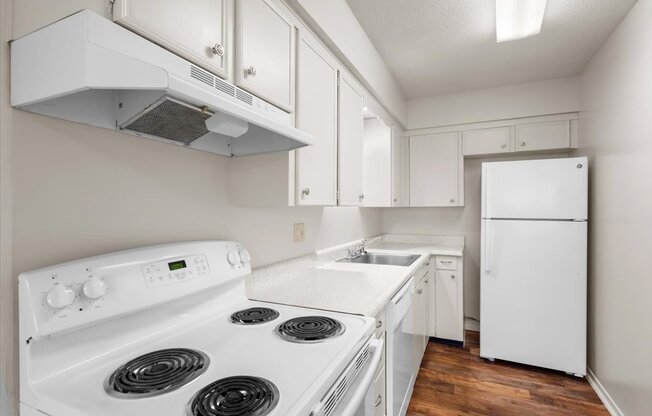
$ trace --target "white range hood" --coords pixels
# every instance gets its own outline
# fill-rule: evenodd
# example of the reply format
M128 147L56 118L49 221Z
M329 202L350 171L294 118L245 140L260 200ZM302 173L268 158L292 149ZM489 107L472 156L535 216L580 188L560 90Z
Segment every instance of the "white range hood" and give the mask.
M84 10L11 42L11 105L28 111L109 129L117 130L227 156L238 156L291 150L314 143L311 135L293 127L291 115L223 80L124 28L92 12Z

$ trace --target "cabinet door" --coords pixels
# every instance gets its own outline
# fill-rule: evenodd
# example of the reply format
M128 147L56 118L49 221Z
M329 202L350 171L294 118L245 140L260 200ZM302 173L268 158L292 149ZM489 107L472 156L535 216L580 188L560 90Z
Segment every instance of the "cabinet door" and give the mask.
M553 149L566 149L570 147L570 121L565 120L555 122L532 124L527 124L516 126L516 136L515 151L529 151Z
M392 152L391 157L392 161L391 176L392 183L391 187L392 197L391 206L405 206L404 195L405 191L404 187L405 177L406 140L401 130L394 126L392 129Z
M134 31L190 61L218 75L227 78L228 57L233 56L232 52L228 49L227 35L232 14L232 0L198 0L190 2L183 2L176 0L116 0L113 9L113 17L116 22Z
M424 346L426 330L426 298L427 294L425 286L425 278L416 286L415 295L413 302L414 326L414 337L413 352L415 373L418 372L424 353Z
M506 153L510 151L510 137L511 127L500 127L494 128L472 130L463 132L463 152L465 156L492 154Z
M363 205L373 207L387 207L391 206L392 163L392 135L391 128L385 124L382 120L375 118L364 119L364 140L363 151L364 155L363 164Z
M298 205L336 205L337 147L337 71L336 62L317 40L307 33L301 33L298 42L298 73L296 126L314 136L314 144L296 151L296 195Z
M461 340L460 332L459 317L460 309L461 305L459 299L459 279L457 275L457 271L445 270L436 270L435 284L436 288L436 337L445 339L456 340Z
M238 50L236 55L235 80L237 85L257 96L289 112L293 112L294 60L295 28L291 20L284 15L282 11L271 4L271 0L238 0L236 11L236 43Z
M361 88L345 73L340 72L340 76L338 100L338 159L339 205L346 206L358 206L362 204L363 190L363 134L364 116L363 112L364 102L364 96Z
M463 206L463 156L461 150L461 142L460 133L454 132L410 137L410 206Z

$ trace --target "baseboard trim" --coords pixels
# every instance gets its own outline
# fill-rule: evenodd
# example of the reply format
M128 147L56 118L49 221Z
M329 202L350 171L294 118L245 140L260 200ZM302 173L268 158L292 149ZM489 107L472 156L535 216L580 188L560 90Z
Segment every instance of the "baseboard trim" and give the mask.
M607 391L596 376L591 369L587 367L587 379L590 384L611 415L614 416L625 416L622 412L618 407Z

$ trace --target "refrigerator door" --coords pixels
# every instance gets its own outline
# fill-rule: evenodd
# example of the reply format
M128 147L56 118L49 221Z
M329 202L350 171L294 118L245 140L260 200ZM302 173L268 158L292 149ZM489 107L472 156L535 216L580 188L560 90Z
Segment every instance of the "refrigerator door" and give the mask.
M586 374L586 274L587 222L483 220L481 229L483 245L481 256L481 338L480 353L482 357L500 359L569 372L581 375Z
M482 218L527 219L588 219L588 160L584 157L540 160L482 163Z

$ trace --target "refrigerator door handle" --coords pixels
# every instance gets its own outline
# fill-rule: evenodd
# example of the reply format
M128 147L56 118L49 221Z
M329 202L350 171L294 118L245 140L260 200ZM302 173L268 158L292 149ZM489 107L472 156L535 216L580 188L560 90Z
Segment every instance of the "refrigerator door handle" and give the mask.
M484 261L485 267L485 272L490 274L491 268L491 261L493 245L493 237L491 231L491 220L487 220L485 226L485 240L484 244L485 250L485 263Z

